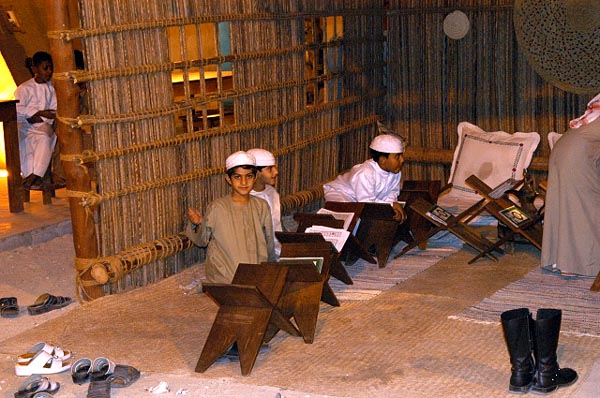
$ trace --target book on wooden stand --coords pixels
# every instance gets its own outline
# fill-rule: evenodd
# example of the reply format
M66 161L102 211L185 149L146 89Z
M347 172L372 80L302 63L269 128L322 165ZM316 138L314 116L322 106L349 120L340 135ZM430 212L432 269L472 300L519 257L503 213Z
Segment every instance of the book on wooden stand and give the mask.
M314 265L317 269L319 273L321 273L324 259L323 257L280 257L279 262L288 263L310 263Z
M332 228L318 225L314 225L305 230L306 233L318 233L322 235L325 240L332 243L338 252L341 252L342 249L347 240L350 235L350 232L344 229L338 228Z
M343 227L344 229L348 230L349 227L352 221L354 216L354 212L336 212L328 209L322 208L315 213L320 214L328 214L332 216L336 219L338 220L342 220L344 222Z
M508 207L499 211L500 214L515 227L520 228L532 219L522 210L515 205Z
M448 221L452 216L452 214L445 209L438 205L434 205L427 211L426 215L437 222L444 225L447 225Z

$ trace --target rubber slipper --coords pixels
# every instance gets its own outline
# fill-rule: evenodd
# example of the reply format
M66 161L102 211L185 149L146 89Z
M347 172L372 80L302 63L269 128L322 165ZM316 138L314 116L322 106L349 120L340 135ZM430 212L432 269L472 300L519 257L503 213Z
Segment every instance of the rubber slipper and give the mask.
M110 382L107 380L95 380L90 383L88 389L87 398L110 398L111 386Z
M115 363L108 359L103 357L99 357L94 360L92 364L92 368L90 374L90 381L101 380L105 380L108 376L114 372L115 367Z
M90 374L92 370L92 363L91 359L87 358L82 358L75 362L71 367L71 374L73 382L79 385L86 383L90 378Z
M62 308L72 303L72 298L69 297L55 296L45 293L38 297L35 302L31 305L27 307L27 309L30 315L37 315L45 313L50 311L56 309Z
M30 398L39 393L46 392L50 394L53 394L59 391L60 383L51 381L46 377L38 375L32 375L23 382L19 388L17 392L13 393L15 398Z
M111 387L116 388L121 388L128 387L140 378L140 371L132 366L126 365L116 365L114 370L112 374L108 376L107 380L110 382Z
M65 361L71 358L71 352L67 350L63 350L62 348L43 342L40 342L32 347L24 354L22 354L17 357L17 362L28 362L36 353L40 351L44 351L64 361Z
M17 376L43 375L60 373L66 371L71 367L71 363L62 360L44 351L39 351L27 362L17 362L15 365L15 372Z
M20 311L16 297L7 297L3 298L0 298L0 316L6 318L13 318L19 315Z

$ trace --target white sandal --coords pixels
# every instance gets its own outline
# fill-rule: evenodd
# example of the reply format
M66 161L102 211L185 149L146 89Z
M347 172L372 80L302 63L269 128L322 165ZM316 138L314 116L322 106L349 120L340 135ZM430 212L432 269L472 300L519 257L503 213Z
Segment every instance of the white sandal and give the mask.
M19 355L17 358L17 363L22 363L29 362L36 353L40 351L44 351L64 361L70 359L72 355L70 351L64 350L61 348L44 342L40 342L32 347L24 354Z
M48 353L42 350L37 352L28 362L17 362L15 365L15 372L17 376L28 376L36 374L41 375L61 373L70 369L71 365L68 361L64 361L57 357L55 357Z

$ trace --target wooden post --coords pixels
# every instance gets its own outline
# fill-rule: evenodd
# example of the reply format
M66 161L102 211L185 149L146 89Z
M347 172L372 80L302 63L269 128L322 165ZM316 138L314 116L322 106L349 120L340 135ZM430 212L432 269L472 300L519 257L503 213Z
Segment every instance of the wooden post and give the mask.
M8 101L0 101L0 119L3 123L5 148L6 168L8 172L7 182L8 188L9 206L10 212L15 213L24 211L21 183L22 181L20 173L21 169L20 165L19 142L17 122L16 105L18 101L14 100Z
M79 203L80 198L70 197L69 202L71 215L74 245L77 258L86 259L96 258L98 254L98 248L93 216L92 212L87 212ZM64 117L76 118L79 114L79 87L71 81L55 79L54 83L58 104L57 115ZM48 31L63 31L71 28L69 12L77 12L77 9L69 9L69 4L74 3L67 0L46 0L46 7L48 22ZM73 128L58 121L56 131L60 147L61 155L80 154L83 150L83 134L80 128ZM50 38L49 42L54 64L55 73L65 72L75 70L73 47L72 43L58 39ZM71 162L63 162L68 190L88 192L92 190L91 180L86 169ZM81 276L84 299L94 299L104 295L103 287L98 285L90 286L85 286L85 282L94 280L88 270Z

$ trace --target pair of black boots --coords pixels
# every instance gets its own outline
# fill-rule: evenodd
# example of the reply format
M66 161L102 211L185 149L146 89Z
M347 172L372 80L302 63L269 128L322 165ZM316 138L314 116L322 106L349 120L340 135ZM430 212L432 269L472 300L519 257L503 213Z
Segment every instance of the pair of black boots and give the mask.
M557 309L537 309L537 319L533 320L531 313L526 307L507 311L501 314L501 321L510 358L512 372L509 387L509 391L513 393L524 394L530 391L539 394L546 394L556 390L561 386L567 386L573 384L577 379L577 373L569 368L560 369L557 359L557 352L562 315L562 311Z

